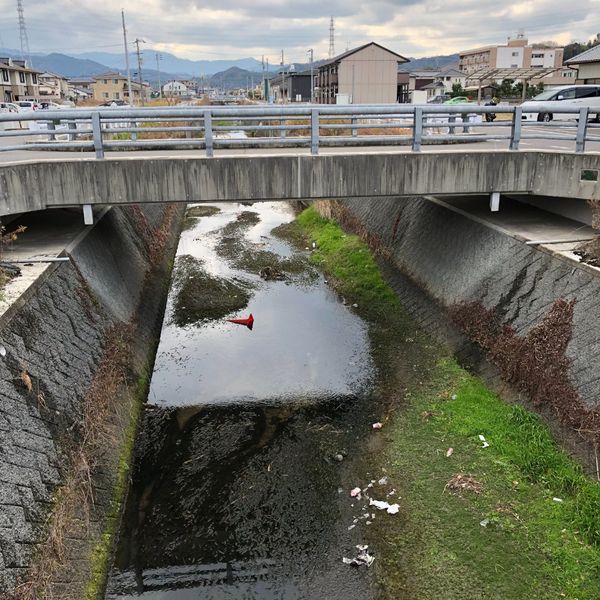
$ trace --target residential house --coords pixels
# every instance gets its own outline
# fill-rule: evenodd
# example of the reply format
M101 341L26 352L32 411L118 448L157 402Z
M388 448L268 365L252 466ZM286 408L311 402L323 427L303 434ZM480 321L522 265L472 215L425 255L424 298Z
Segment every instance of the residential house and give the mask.
M163 85L162 89L163 93L163 96L168 98L175 97L188 97L190 93L189 89L186 84L181 81L173 80Z
M281 72L274 76L270 80L270 89L275 102L285 103L290 102L311 102L311 71L298 72L294 71L288 72Z
M455 84L460 84L462 88L466 86L467 77L465 73L457 69L455 65L449 65L441 69L437 69L414 71L409 73L408 86L408 93L412 97L414 91L418 91L423 90L427 92L427 99L437 95L451 92Z
M117 72L108 72L95 76L93 86L93 96L96 101L106 102L112 100L123 100L130 102L127 77ZM133 97L133 101L145 98L149 96L149 85L143 81L141 85L138 81L131 80L131 90Z
M59 100L64 100L70 98L69 84L67 79L63 76L48 72L38 75L40 99L45 100L50 100L54 101Z
M38 77L41 72L33 69L29 66L28 61L14 59L7 57L0 57L0 100L9 102L29 99L38 100L40 94Z
M555 70L542 78L543 83L550 86L564 84L565 74L562 69L564 48L543 44L529 44L528 39L521 34L513 39L509 38L506 44L500 45L492 45L463 51L459 53L459 70L467 74L467 85L474 85L478 83L477 78L470 78L469 75L495 69L503 69L507 72L511 69L540 69ZM501 73L495 78L499 81L503 78Z
M600 45L598 45L581 53L566 61L565 65L569 67L576 67L577 71L576 82L582 84L600 84Z
M398 64L407 63L408 59L374 42L370 42L359 47L352 49L329 60L318 67L315 90L317 101L324 104L346 103L361 104L396 103L398 99Z

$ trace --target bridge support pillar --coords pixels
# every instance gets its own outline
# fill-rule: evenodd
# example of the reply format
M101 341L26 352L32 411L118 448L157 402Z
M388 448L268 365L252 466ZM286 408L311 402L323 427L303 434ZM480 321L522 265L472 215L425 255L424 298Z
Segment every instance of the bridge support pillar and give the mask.
M498 192L492 192L490 196L490 211L493 212L498 212L500 208L500 193Z
M92 206L89 204L84 204L83 206L83 210L84 224L87 225L93 225L94 221L93 219L93 215Z

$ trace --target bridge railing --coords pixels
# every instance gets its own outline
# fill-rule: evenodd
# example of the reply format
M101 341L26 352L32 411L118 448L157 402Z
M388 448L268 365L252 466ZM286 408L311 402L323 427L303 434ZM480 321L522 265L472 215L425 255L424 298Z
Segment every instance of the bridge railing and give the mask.
M442 144L468 142L502 141L512 150L518 150L523 139L573 141L575 152L584 152L588 141L600 142L600 108L582 107L565 107L557 110L556 106L541 103L536 108L536 115L550 115L551 120L525 120L522 107L502 106L480 106L468 104L446 105L276 105L137 108L127 107L0 113L0 151L9 152L19 150L94 151L97 158L103 158L106 151L176 149L203 149L210 158L218 148L310 148L310 153L317 156L320 148L334 146L385 146L408 145L417 153L424 144ZM493 113L496 120L488 120Z

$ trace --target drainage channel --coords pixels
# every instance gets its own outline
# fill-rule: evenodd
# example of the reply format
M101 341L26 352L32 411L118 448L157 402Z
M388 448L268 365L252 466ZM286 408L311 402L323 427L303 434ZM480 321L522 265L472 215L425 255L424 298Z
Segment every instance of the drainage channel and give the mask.
M106 593L106 599L184 600L194 598L375 598L377 594L371 570L343 565L342 556L352 554L358 541L348 494L359 468L361 448L368 443L370 424L376 419L377 407L372 399L377 376L371 355L366 324L330 289L322 274L309 262L310 250L293 244L277 232L294 218L293 210L285 203L264 203L252 205L230 204L191 207L179 247L154 371L137 441L131 484ZM228 322L227 318L246 317L254 316L254 328Z

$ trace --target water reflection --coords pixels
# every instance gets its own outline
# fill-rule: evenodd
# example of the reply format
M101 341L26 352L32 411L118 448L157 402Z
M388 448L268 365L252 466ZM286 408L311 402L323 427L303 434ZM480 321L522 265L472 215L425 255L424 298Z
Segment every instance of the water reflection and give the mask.
M333 457L356 455L375 418L369 400L374 378L366 327L325 284L321 276L310 281L263 281L255 274L236 269L216 253L223 229L247 209L259 214L259 223L238 230L244 242L288 258L298 253L270 234L271 229L294 218L287 205L270 203L245 207L222 204L220 214L202 218L183 234L177 253L203 260L203 267L212 277L239 278L254 289L243 315L254 313L254 330L218 320L177 327L173 318L177 288L172 286L149 397L138 436L133 479L106 599L142 598L146 600L229 599L370 598L374 595L366 572L342 565L341 556L363 541L347 528L353 517L346 489L352 488L345 466Z

